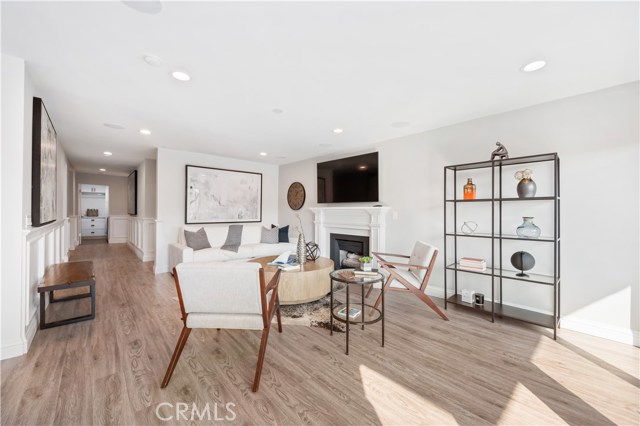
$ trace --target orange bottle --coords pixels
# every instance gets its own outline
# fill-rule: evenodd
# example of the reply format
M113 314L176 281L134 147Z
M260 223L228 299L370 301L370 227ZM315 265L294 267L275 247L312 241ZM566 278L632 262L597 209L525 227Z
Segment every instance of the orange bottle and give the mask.
M472 183L472 178L468 178L467 184L464 185L463 192L463 199L467 200L471 200L476 199L476 185Z

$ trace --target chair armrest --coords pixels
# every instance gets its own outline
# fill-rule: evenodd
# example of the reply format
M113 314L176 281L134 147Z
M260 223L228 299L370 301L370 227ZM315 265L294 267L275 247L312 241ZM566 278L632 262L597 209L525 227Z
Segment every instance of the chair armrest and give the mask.
M397 254L387 253L372 252L373 255L377 257L383 256L387 256L403 258L410 258L410 256L408 255Z
M277 291L279 285L279 281L282 270L280 269L279 268L269 282L265 289L265 294L271 292L269 291L275 290Z
M395 267L396 266L401 266L411 268L421 269L428 270L429 268L430 267L420 265L416 265L405 263L382 261L380 261L380 265L384 267L385 266L387 265Z

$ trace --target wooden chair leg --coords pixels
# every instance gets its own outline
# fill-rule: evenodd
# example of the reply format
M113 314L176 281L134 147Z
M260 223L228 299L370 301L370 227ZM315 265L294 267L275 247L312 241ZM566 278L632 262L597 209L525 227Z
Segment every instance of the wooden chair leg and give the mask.
M276 315L277 319L278 331L280 333L282 333L282 326L281 317L280 304L279 299L276 299Z
M267 327L263 329L263 330L257 364L253 386L252 391L254 393L258 391L260 382L261 375L266 349L270 328L271 327Z
M439 307L435 304L431 298L427 296L424 292L419 289L412 286L412 288L407 288L420 299L444 320L449 321L448 317L441 311Z
M174 370L180 357L184 347L192 329L184 326L180 335L175 349L166 372L164 379L161 385L161 388L166 388L172 376Z
M382 291L387 291L390 287L393 278L394 277L390 276L389 277L384 285L381 290L381 293L376 300L374 306L376 309L379 305L381 301L382 297Z

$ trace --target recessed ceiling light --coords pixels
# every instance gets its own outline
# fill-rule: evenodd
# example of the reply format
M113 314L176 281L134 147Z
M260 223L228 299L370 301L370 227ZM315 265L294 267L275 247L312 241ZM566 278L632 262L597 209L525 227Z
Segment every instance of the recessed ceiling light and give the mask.
M267 156L267 153L265 152L260 152L259 155L262 156Z
M106 169L102 168L100 168L99 171L102 172L106 172Z
M276 114L281 114L285 111L279 108L275 108L271 110L273 111L272 112Z
M160 1L143 1L137 0L139 1L123 1L122 3L138 12L148 14L157 14L162 10L162 5Z
M144 135L150 135L151 133L151 131L147 129L140 129L139 132L140 133Z
M109 123L103 123L104 126L112 129L121 130L125 129L125 127L121 125L117 124Z
M146 63L152 66L157 66L155 67L162 65L162 59L159 57L155 55L151 54L146 54L143 58Z
M363 165L359 166L359 169L362 170L366 170L367 168L367 166L366 165Z
M406 121L398 121L392 123L391 126L395 128L405 128L410 126L410 123Z
M113 155L112 152L108 151L104 151L103 154L103 155L109 157L107 156L111 156Z
M343 129L341 128L336 128L332 130L334 131L333 132L337 134L343 133Z
M546 66L546 61L542 60L536 60L525 65L522 69L525 72L533 72L541 69Z
M191 79L190 75L183 71L173 71L171 75L176 79L180 81L188 81Z

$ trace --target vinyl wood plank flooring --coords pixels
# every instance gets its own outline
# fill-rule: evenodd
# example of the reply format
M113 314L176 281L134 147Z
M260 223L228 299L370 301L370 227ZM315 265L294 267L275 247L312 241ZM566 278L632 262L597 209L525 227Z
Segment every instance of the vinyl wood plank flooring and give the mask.
M261 337L255 331L193 330L167 390L159 387L182 326L173 279L169 274L153 275L151 263L141 263L125 244L111 245L95 243L78 247L72 254L71 260L93 260L97 279L95 320L37 332L28 355L2 362L1 417L2 425L152 425L175 424L294 425L565 424L578 425L639 424L640 380L638 374L638 348L562 330L554 342L548 330L512 321L492 323L468 310L454 307L446 312L452 321L444 322L411 294L388 293L385 348L380 347L380 324L351 329L350 356L344 354L344 334L300 325L285 324L282 335L272 328L259 393L250 392ZM88 299L50 305L51 318L85 312ZM212 420L190 418L193 404L201 411L209 403ZM188 420L176 419L176 404L186 404ZM226 404L231 402L234 419L225 421Z

